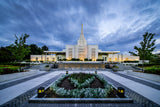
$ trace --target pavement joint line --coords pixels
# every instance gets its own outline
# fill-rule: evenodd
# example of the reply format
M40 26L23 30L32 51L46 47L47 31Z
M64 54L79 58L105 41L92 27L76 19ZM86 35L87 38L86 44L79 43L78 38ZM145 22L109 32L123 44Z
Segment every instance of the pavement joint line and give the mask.
M118 72L116 73L121 74L131 77L145 81L152 84L159 85L160 87L160 83L158 82L157 82L143 78L137 77L139 76L129 75L125 73Z
M0 96L1 94L0 99L0 105L1 105L9 101L22 94L28 91L28 90L33 88L52 78L61 73L62 72L57 73L59 72L53 72L51 73L50 73L40 77L27 81L13 86L0 90ZM18 91L16 90L19 89Z
M158 105L149 99L139 94L133 90L132 90L120 83L116 81L105 75L101 73L100 73L103 78L109 83L113 86L118 87L123 87L125 90L126 96L133 98L134 102L138 102L136 103L144 105L146 106L150 105L155 106L157 107Z
M44 73L46 73L46 71L42 71L43 72L41 73L40 73L41 71L38 71L37 69L38 72L24 76L16 78L13 78L13 79L0 82L0 86L1 85L12 82L23 79L27 78L31 76L33 76ZM5 74L8 75L13 75L11 74ZM24 72L20 72L18 73L22 73Z
M2 106L6 107L7 104L9 107L14 105L12 104L15 104L19 107L20 106L21 107L24 103L24 106L27 102L28 103L29 98L33 96L37 93L37 89L40 87L45 87L54 82L55 81L57 81L55 80L62 76L63 73L59 73L61 74L57 75L54 77L50 79L35 87L22 94L11 100L2 105ZM17 101L20 102L22 103L17 103Z
M137 82L130 80L115 74L110 72L102 72L103 74L116 81L130 89L135 91L137 93L145 97L146 98L147 98L157 104L160 105L160 99L159 101L160 97L160 91L151 87L147 86ZM145 92L144 90L145 88Z
M28 76L24 78L18 79L17 81L17 79L13 81L8 82L3 84L0 84L0 90L10 87L14 85L16 85L26 81L27 79L27 81L41 76L48 74L46 71L45 73L35 74L37 75Z
M156 89L160 90L160 85L154 84L150 82L148 82L144 80L133 77L119 73L111 72L114 74L116 74L120 76L131 80L137 82L148 86Z

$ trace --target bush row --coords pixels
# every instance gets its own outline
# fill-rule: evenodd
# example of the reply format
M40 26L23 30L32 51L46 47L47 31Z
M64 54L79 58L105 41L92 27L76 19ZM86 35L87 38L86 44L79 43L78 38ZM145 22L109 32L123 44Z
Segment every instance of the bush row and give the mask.
M7 74L19 72L24 72L24 69L16 68L1 68L0 70L0 74Z
M124 63L138 63L140 61L124 61Z
M160 66L152 66L154 67L149 67L145 68L144 72L146 73L159 74L160 76Z
M149 66L160 65L160 63L158 64L143 64L144 68L146 66ZM142 67L142 64L138 64L139 67Z

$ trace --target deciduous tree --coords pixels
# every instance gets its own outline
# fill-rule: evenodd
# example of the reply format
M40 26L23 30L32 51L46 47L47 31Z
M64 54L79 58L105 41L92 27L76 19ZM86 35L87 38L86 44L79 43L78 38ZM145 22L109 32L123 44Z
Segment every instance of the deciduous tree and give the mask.
M136 56L140 56L140 59L143 60L150 60L152 56L152 53L156 47L155 44L156 39L153 39L155 34L154 33L150 33L146 32L143 36L143 40L140 42L140 47L134 46L134 50L135 48L136 52L128 52L131 54Z
M43 52L44 51L48 51L48 47L45 45L43 46L42 47Z
M27 34L23 34L19 37L19 39L17 35L15 35L16 40L15 40L14 44L11 44L9 49L16 60L17 61L22 61L25 56L29 54L30 50L30 47L25 44L26 43L26 39L30 36Z

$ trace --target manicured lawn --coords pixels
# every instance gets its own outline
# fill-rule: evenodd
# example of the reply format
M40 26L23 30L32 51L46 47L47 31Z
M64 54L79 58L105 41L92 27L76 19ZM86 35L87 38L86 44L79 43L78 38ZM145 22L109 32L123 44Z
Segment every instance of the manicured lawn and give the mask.
M157 74L160 75L160 65L156 65L152 66L145 66L144 68L144 72L147 73Z
M19 66L7 65L0 65L0 74L8 74L13 73L20 72L19 68L21 68Z

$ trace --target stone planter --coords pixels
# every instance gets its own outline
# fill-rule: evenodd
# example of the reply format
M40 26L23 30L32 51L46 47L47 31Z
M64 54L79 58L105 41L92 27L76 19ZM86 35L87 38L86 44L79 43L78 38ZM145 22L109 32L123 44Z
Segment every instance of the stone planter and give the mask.
M51 67L50 65L45 65L44 68L45 71L50 71Z
M50 71L50 67L44 67L45 72L46 71Z

